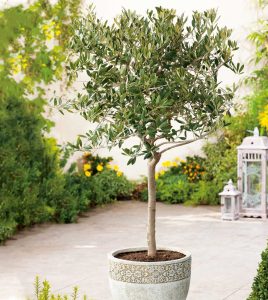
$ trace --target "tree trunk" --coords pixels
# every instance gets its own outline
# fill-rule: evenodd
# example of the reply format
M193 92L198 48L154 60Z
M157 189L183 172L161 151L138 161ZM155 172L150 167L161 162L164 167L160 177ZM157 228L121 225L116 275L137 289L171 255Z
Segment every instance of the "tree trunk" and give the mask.
M153 259L156 255L156 244L155 229L156 207L156 187L155 172L155 168L160 159L160 154L156 154L148 163L148 223L147 232L148 252L148 256L152 257Z

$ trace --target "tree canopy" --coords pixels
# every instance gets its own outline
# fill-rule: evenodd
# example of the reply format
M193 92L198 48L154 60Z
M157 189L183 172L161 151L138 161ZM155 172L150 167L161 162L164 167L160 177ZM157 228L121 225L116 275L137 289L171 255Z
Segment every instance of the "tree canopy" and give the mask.
M166 9L159 7L154 10L148 10L146 16L141 16L133 12L125 10L117 17L111 25L106 21L99 20L91 7L88 15L75 23L73 36L71 40L71 52L69 70L69 75L72 79L82 72L87 73L87 79L84 85L84 92L78 94L77 99L68 101L65 106L68 110L79 111L84 118L92 122L98 122L96 129L86 133L84 137L88 140L84 147L98 147L103 144L109 147L117 146L122 147L123 153L130 156L129 163L135 163L136 156L142 156L146 159L152 157L156 153L162 153L173 147L201 138L215 130L230 107L235 88L224 88L218 78L219 71L223 67L227 68L234 72L242 72L243 66L233 63L233 52L238 49L236 42L231 39L231 31L225 27L221 28L217 25L218 19L215 9L202 12L194 12L190 21L183 15L177 16L175 10ZM140 137L140 142L130 148L124 148L124 141L133 136ZM78 138L77 147L82 146L82 141ZM190 133L193 139L186 141Z

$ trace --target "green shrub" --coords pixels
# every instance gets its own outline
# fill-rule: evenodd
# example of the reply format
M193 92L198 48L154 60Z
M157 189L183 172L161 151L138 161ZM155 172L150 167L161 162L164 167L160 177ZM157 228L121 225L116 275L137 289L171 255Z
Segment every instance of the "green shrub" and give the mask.
M148 200L148 190L147 185L146 183L146 187L143 188L140 192L140 199L138 199L144 202L147 202ZM156 198L158 201L159 197L157 191L156 190L157 195L156 193Z
M119 198L130 198L133 190L134 190L134 185L123 175L118 176L114 170L105 169L104 171L100 172L91 178L90 182L90 186L92 194L92 200L94 205L99 205L111 202Z
M93 205L91 185L88 178L82 174L78 173L72 173L74 174L66 173L65 176L65 189L69 192L71 196L77 200L77 210L80 212L86 211L89 207Z
M47 221L74 222L80 212L88 209L90 202L89 188L83 185L84 181L68 174L63 174L59 158L59 152L54 139L46 138L46 134L54 124L43 117L44 108L46 101L44 97L47 85L60 78L64 71L63 64L66 58L63 54L69 45L69 38L72 34L71 25L80 12L80 0L57 1L52 4L48 1L36 0L25 8L21 5L0 10L0 34L1 38L0 53L0 171L0 243L12 235L16 229ZM54 38L54 46L47 42L50 38ZM19 73L15 81L14 76Z
M186 201L185 205L215 205L219 204L218 188L213 181L211 182L201 180L201 181L198 182L193 190L194 190L190 197L190 200Z
M28 101L25 99L13 98L9 98L8 101L0 101L0 170L0 182L1 186L0 193L0 219L3 224L7 221L9 223L16 224L20 227L28 226L32 224L49 220L51 216L47 207L46 194L49 190L42 189L47 180L51 180L57 176L58 170L58 166L56 160L57 153L51 146L52 140L43 138L42 130L46 122L40 114L41 104L35 101ZM3 236L1 235L1 241Z
M176 204L183 203L189 200L196 187L196 183L203 178L205 171L204 164L206 160L204 158L197 156L187 157L185 161L177 158L173 161L165 161L162 163L162 167L156 174L156 183L157 187L156 196L157 200L160 201L171 204ZM143 187L139 192L140 198L143 202L148 200L148 192L147 188L144 184Z
M4 243L2 242L9 238L13 235L16 229L17 225L15 221L14 220L8 221L4 220L0 222L0 244Z
M248 300L267 300L268 298L268 245L266 249L267 250L264 250L261 256L262 259L260 263L258 268L257 275L254 280L252 287L252 292L249 297Z
M231 123L217 139L216 143L208 143L203 146L203 151L206 156L205 165L206 172L196 188L196 192L191 196L191 202L195 204L210 204L214 205L219 203L219 198L218 194L223 190L224 185L231 179L235 182L237 181L237 146L240 144L247 133L246 129L247 123L243 116L228 118Z
M50 201L49 202L51 206L55 208L54 217L58 222L67 223L75 222L79 214L86 211L91 207L108 203L121 198L129 198L131 197L134 186L122 173L108 168L104 165L103 170L92 173L95 175L86 176L86 171L82 171L83 169L77 172L74 164L62 178L64 182L59 184L60 189L57 194L53 193ZM97 156L91 156L91 164L99 165L100 161L105 162L111 161L111 158L101 158ZM99 164L95 164L95 157L97 158ZM56 183L55 179L52 184ZM86 161L86 165L90 162Z
M0 182L1 186L0 193L0 243L12 235L16 229L42 222L53 221L65 223L75 222L80 213L87 210L92 206L110 202L120 196L125 196L131 193L132 186L126 178L122 176L120 171L108 170L100 172L96 169L111 160L111 158L90 157L93 168L93 173L92 177L86 177L83 172L79 173L74 172L74 168L64 175L60 159L60 153L55 140L51 138L45 138L43 134L44 128L51 124L42 117L43 103L38 100L29 100L22 98L11 97L0 102Z
M54 218L55 208L49 205L50 200L62 190L63 180L57 177L62 177L58 164L58 152L55 148L55 141L44 137L49 130L53 123L43 117L45 101L44 96L47 85L60 78L63 71L63 65L65 58L63 54L67 47L68 38L71 34L70 29L72 20L78 16L80 0L66 1L58 1L51 5L49 1L37 0L26 7L21 5L5 8L0 11L0 34L1 38L0 51L0 168L0 243L13 234L17 228L28 226L37 223L48 221ZM47 24L57 27L58 31L53 37L55 41L54 46L48 45L47 41L48 36L46 28ZM15 81L14 76L19 73Z
M160 201L165 202L170 204L174 204L183 203L188 200L192 190L194 184L190 183L185 175L177 174L179 175L171 174L173 175L165 174L164 176L160 177L157 181L157 197Z
M30 300L78 300L79 295L78 294L78 287L74 287L73 289L73 293L69 296L67 295L53 294L51 291L51 287L49 282L45 280L41 283L41 282L38 276L37 276L34 283L35 291L34 290L35 298L33 299L27 299ZM86 300L88 299L89 300L85 294L81 299Z
M72 195L70 191L66 186L66 179L63 174L59 174L56 178L46 180L43 185L44 193L46 197L46 201L51 209L53 216L52 220L62 223L70 223L75 222L80 211L79 212L78 206L79 198Z

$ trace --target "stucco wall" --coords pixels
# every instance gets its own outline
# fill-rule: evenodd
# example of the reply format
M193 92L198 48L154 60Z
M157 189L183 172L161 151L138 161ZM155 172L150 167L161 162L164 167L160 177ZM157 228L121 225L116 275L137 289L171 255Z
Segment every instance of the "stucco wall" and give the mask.
M237 40L240 48L236 57L239 62L247 63L253 53L250 45L245 38L255 25L257 17L257 12L253 0L204 0L200 1L196 0L135 0L114 0L110 1L106 0L92 0L96 7L96 11L99 17L112 21L113 17L120 13L122 7L135 10L140 14L144 14L148 8L152 8L156 6L162 6L168 8L175 8L179 14L184 13L190 16L193 10L203 10L211 8L217 8L220 16L220 24L233 29L233 38ZM51 134L56 137L60 143L68 141L74 141L77 135L86 131L91 126L78 115L67 114L64 116L54 112L49 116L57 123ZM115 161L126 174L131 178L136 178L142 175L146 174L146 166L142 159L138 159L135 166L126 166L127 158L121 155L119 149L113 149L110 153L106 150L99 150L100 155L109 155L113 156ZM175 149L164 155L163 160L174 158L176 156L183 158L187 155L200 154L202 143L203 142L199 141L192 144L179 148ZM236 76L227 71L221 73L220 79L226 84L230 84L233 82L238 82L242 77ZM5 2L8 6L28 2L25 0L10 0L6 1L0 0L0 6ZM241 88L237 94L237 99L246 92ZM245 73L249 73L249 68L247 68ZM82 83L77 82L78 88ZM86 0L86 4L91 2Z

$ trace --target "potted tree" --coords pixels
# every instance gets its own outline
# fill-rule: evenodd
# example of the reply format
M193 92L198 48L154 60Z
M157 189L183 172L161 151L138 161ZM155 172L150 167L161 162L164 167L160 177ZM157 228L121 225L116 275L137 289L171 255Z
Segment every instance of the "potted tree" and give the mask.
M68 70L71 80L83 71L88 76L84 86L84 92L78 94L75 100L68 101L64 106L70 111L79 111L85 119L97 124L95 129L78 138L76 148L87 150L105 145L109 148L117 146L129 157L128 164L134 164L140 155L147 161L148 175L148 247L118 250L109 255L110 271L110 278L113 300L157 300L186 299L190 282L191 264L191 255L178 249L169 248L157 248L155 234L156 192L155 169L162 155L170 149L188 144L207 136L224 124L224 116L229 110L231 102L236 88L224 88L218 78L219 71L224 67L235 73L242 73L243 66L233 63L233 52L237 50L237 43L230 39L231 30L217 26L218 19L216 11L194 12L190 21L183 16L177 16L174 10L159 8L147 11L146 16L139 16L134 12L123 10L111 25L99 19L91 8L88 15L74 24L74 34L70 44L71 52ZM136 143L130 147L125 146L125 141L135 136Z

